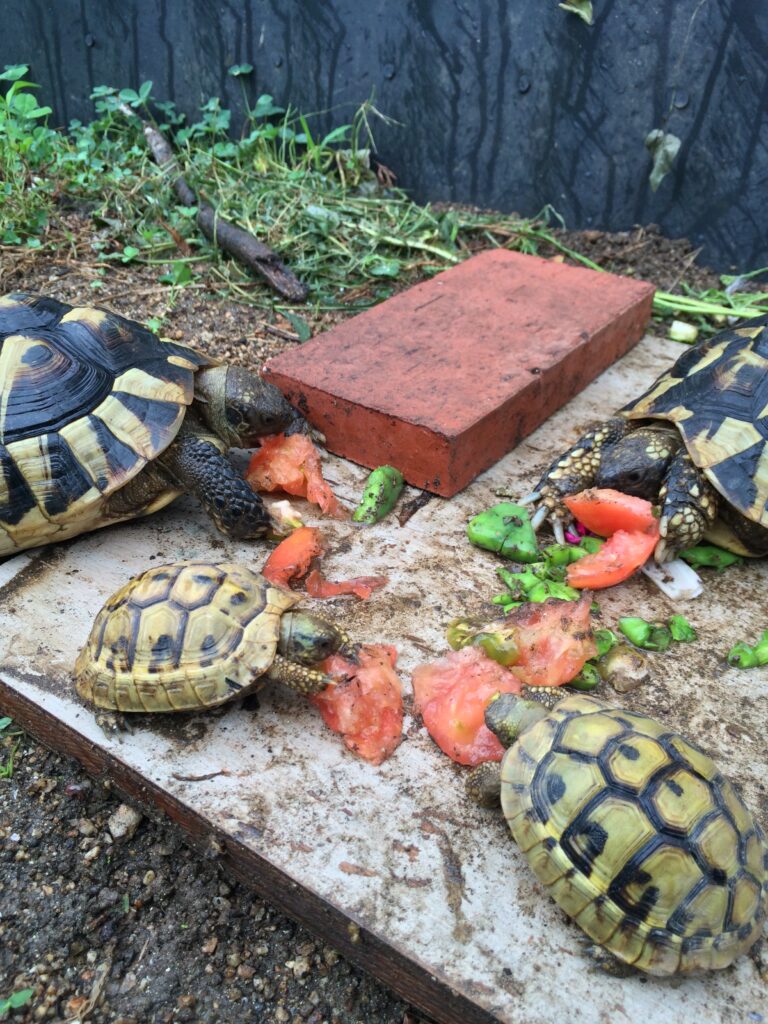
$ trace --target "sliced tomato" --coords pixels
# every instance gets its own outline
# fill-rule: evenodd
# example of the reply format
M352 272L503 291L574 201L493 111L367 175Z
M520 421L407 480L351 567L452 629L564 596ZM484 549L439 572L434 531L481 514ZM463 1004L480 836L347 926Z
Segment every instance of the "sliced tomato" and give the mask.
M375 765L380 764L393 753L402 738L403 708L401 683L395 671L397 656L395 649L387 645L369 644L360 649L358 666L336 654L322 663L322 670L333 676L343 677L342 681L309 698L319 709L324 722L329 728L342 735L346 746L361 757Z
M288 587L291 580L302 576L307 573L312 559L323 554L323 549L319 529L311 527L301 527L293 532L272 551L261 572L272 583L279 586Z
M490 659L477 647L467 647L460 651L451 652L436 662L419 666L413 672L413 686L416 706L430 735L444 753L459 763L469 765L500 760L504 752L502 745L484 723L485 708L494 694L501 692L519 693L522 689L519 680L509 671Z
M618 530L606 541L598 552L588 555L569 565L567 571L567 583L577 589L602 589L624 581L650 557L658 540L659 535L658 526L654 532L646 532Z
M362 599L368 599L374 591L386 585L388 578L383 576L364 576L350 579L345 581L333 582L326 580L317 569L313 569L308 575L305 582L306 591L311 597L323 599L343 595L354 595Z
M657 521L653 514L653 507L650 501L607 488L592 488L564 498L564 503L577 520L592 532L604 537L609 537L618 530L643 532L657 530Z
M558 686L570 681L578 674L587 660L596 656L597 650L590 624L591 597L585 593L577 602L552 599L542 603L526 603L508 616L504 623L514 624L519 657L510 670L524 685ZM586 561L586 557L573 565Z
M251 457L245 476L250 485L257 491L281 491L306 498L319 506L324 513L335 518L347 518L349 511L340 503L323 477L319 452L308 436L301 434L288 436L280 434L262 439L260 447Z

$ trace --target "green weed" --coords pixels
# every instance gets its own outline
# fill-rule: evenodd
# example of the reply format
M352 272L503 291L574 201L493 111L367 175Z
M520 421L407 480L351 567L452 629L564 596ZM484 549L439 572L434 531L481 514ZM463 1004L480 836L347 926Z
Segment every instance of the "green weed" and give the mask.
M21 742L20 738L22 734L22 730L14 726L11 717L1 717L0 722L0 745L8 751L7 757L0 762L0 779L10 779L13 774L15 756Z
M239 64L228 69L241 85L246 113L237 138L232 132L231 114L215 96L203 103L198 120L189 124L173 104L152 99L152 82L144 82L137 90L98 86L92 94L96 115L88 125L74 120L65 133L48 128L49 107L38 105L26 65L13 65L0 74L0 135L0 244L46 246L51 225L66 231L60 211L74 205L92 219L94 230L91 245L98 262L157 266L158 281L174 292L192 286L262 307L285 309L263 283L214 247L201 234L195 221L196 208L179 205L168 176L151 159L138 120L123 115L118 106L125 103L158 126L174 145L182 171L192 187L224 217L251 231L278 252L310 289L310 305L317 309L358 309L383 299L404 283L436 273L482 248L501 247L531 253L558 250L569 258L598 270L596 263L561 243L554 232L560 218L549 206L533 219L419 205L402 190L372 171L373 125L383 117L370 99L360 107L351 121L324 134L315 127L316 120L276 104L270 95L253 96L250 86L251 65ZM680 295L657 293L653 311L660 318L682 317L717 326L730 316L747 316L768 311L768 293L734 291L733 282L723 278L723 289L694 295L683 284ZM103 284L97 277L90 285L97 293Z
M0 1015L5 1015L9 1010L23 1007L29 1003L34 994L34 990L30 988L16 991L9 996L0 1000Z

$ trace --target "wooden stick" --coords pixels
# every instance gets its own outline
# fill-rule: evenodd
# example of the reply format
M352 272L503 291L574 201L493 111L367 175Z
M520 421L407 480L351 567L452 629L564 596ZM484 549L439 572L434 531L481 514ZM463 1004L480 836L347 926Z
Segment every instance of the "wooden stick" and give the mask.
M197 206L197 223L207 238L261 276L280 294L289 300L299 302L307 300L308 289L279 259L274 251L251 234L219 216L209 204L200 201L179 171L179 167L170 145L160 131L143 120L131 107L121 103L118 108L125 116L137 118L142 124L144 134L155 161L166 173L176 175L172 185L181 202L187 206Z

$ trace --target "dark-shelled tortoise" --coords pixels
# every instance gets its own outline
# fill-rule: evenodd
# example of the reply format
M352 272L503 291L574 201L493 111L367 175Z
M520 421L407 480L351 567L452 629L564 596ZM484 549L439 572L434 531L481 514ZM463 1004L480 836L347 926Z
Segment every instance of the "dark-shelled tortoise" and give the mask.
M553 461L532 493L522 501L540 503L532 520L537 528L549 514L559 540L568 514L562 503L563 497L592 486L610 488L661 503L660 537L655 550L656 561L666 561L705 538L741 555L758 556L768 554L768 316L762 316L723 331L690 347L643 395L620 410L617 416L585 433L568 452Z
M631 968L659 976L727 967L761 936L768 909L768 849L763 832L734 789L707 755L681 736L644 715L613 708L598 699L583 695L566 697L552 708L505 693L489 704L485 722L508 748L501 765L483 765L470 776L469 793L486 806L499 800L513 836L539 880L558 904L600 948L605 967L621 972Z
M272 679L304 693L319 692L333 681L313 666L339 650L354 658L356 653L345 633L330 621L295 608L301 596L271 585L264 577L238 564L189 561L154 567L129 582L108 599L96 617L88 640L78 656L74 673L78 695L105 710L124 712L170 712L203 710L250 694Z
M262 537L272 526L261 500L231 466L225 454L231 446L251 447L259 437L304 423L275 387L243 368L222 366L189 348L161 340L139 324L100 308L75 308L51 298L15 293L0 299L0 557L160 509L185 491L196 495L222 532L241 538Z

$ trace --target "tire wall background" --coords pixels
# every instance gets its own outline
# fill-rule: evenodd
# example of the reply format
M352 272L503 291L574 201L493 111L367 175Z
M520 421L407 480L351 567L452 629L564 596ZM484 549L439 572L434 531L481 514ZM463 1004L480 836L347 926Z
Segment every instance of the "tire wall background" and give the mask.
M9 5L0 44L0 64L29 63L33 80L41 84L40 100L54 107L53 125L93 118L91 90L99 84L136 87L149 78L157 100L170 99L195 120L200 104L215 94L233 111L233 129L239 130L242 106L241 83L226 72L233 63L249 62L255 70L243 80L252 102L263 92L304 112L321 112L318 131L350 121L357 106L374 93L376 106L399 124L374 123L378 155L417 200L449 200L530 215L551 203L570 228L625 229L637 223L658 223L669 236L685 235L702 248L700 260L721 269L750 269L768 264L768 9L766 0L594 0L595 21L591 28L550 0L264 0L47 0L4 1ZM683 141L674 165L655 194L648 185L651 159L643 139L655 127L673 133Z

